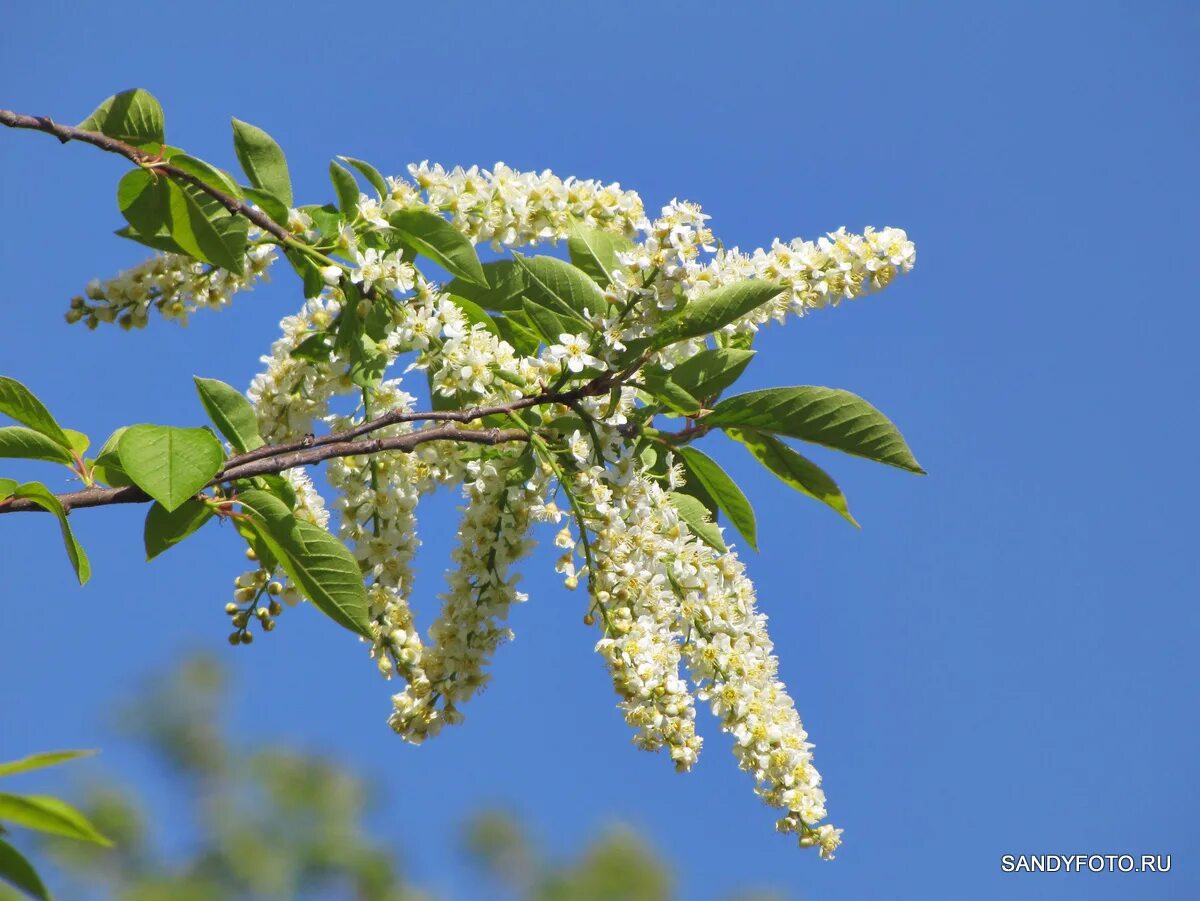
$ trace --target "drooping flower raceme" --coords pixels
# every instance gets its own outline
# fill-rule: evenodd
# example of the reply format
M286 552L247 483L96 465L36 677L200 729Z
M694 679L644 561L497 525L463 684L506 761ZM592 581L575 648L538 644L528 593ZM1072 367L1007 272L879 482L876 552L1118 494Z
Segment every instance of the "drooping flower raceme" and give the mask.
M534 524L553 523L561 556L556 567L570 589L587 580L586 620L600 630L597 644L638 747L666 751L681 772L697 763L696 700L708 704L763 801L780 811L779 828L831 858L842 832L826 822L825 797L806 732L785 685L745 567L703 508L720 506L676 454L710 428L697 400L717 395L729 382L691 398L684 384L662 395L661 374L738 349L743 353L760 327L882 289L915 265L915 247L900 229L837 230L813 242L796 239L747 253L719 247L698 205L672 200L651 220L637 194L614 185L509 169L445 168L421 162L335 215L327 206L292 210L287 226L307 250L289 244L288 259L305 275L309 301L281 322L281 332L249 390L264 440L291 443L322 430L396 438L447 420L477 435L505 427L525 440L514 444L458 441L452 433L409 452L385 451L333 458L324 471L337 531L361 569L369 603L369 652L382 676L398 681L388 722L404 739L417 744L463 719L463 706L489 681L488 662L513 635L505 620L512 605L526 600L513 567L530 549ZM235 276L168 253L87 291L90 301L74 301L70 319L142 325L152 308L180 321L198 307L218 307L262 277L275 252L273 238L252 230L246 270ZM424 636L416 624L419 590L411 564L418 547L416 512L422 497L450 485L462 492L461 518L438 614ZM278 567L263 561L238 578L229 611L242 642L254 615L269 629L282 601L298 601L301 592ZM569 240L573 275L520 258L473 268L471 244L511 250ZM294 468L284 486L298 516L325 526L327 506L310 476ZM720 303L705 306L720 290L751 280L780 287L767 301L725 315ZM666 326L699 309L710 326L661 342ZM457 277L445 283L429 280L417 263L424 254ZM664 433L656 416L688 414L684 429ZM428 398L435 409L421 414L417 394ZM772 430L759 419L748 432ZM643 376L655 366L659 384Z

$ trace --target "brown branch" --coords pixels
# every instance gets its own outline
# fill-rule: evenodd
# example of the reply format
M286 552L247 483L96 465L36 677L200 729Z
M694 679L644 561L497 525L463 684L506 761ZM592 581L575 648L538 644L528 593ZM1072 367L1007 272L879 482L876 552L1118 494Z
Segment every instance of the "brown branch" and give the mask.
M99 133L57 123L48 117L31 116L0 108L0 124L13 128L37 130L54 136L64 143L74 140L89 144L124 157L139 166L150 165L154 171L191 185L214 198L232 214L241 215L286 245L293 246L297 243L293 235L260 210L229 194L207 183L190 173L163 161L159 161L156 156L135 146Z
M206 487L262 475L275 474L298 467L313 465L333 458L368 455L384 452L411 452L427 442L447 440L486 445L528 441L527 433L519 429L461 429L454 423L421 429L398 436L350 441L327 441L318 446L310 445L297 449L283 446L270 447L271 453L265 456L259 452L232 457ZM115 488L97 487L56 495L66 511L83 508L147 502L152 499L135 485ZM22 497L0 503L0 514L23 512L44 512L43 508Z

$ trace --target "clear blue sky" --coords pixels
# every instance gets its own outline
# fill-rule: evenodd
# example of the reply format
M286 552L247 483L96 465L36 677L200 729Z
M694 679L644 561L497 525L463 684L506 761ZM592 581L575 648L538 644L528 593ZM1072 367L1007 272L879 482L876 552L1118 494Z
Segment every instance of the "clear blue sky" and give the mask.
M583 597L563 591L544 551L526 569L531 602L515 613L516 642L499 653L492 688L470 704L466 724L415 750L387 730L388 692L355 642L310 610L286 615L270 638L236 651L225 646L223 605L242 558L236 540L216 529L144 566L138 510L86 511L73 518L97 570L85 591L74 586L49 519L0 519L0 759L38 748L93 745L105 737L105 706L183 650L207 646L232 663L246 694L230 704L241 736L318 748L384 780L386 795L372 822L425 883L470 896L452 849L462 815L484 801L514 804L555 848L569 849L610 819L633 821L682 868L684 897L702 899L747 882L781 885L794 898L1197 898L1197 503L1197 181L1199 8L1192 4L1035 3L978 4L356 3L352 12L304 0L286 4L9 4L0 38L0 105L77 122L112 91L142 85L163 100L171 143L231 166L230 114L266 127L287 149L299 197L328 200L327 159L338 153L367 158L389 173L414 160L511 165L621 181L656 206L676 196L702 202L722 240L745 247L841 227L902 225L919 245L916 271L884 294L768 332L748 377L754 387L808 382L851 389L880 406L900 425L930 475L923 479L848 458L819 455L848 493L861 533L817 505L778 489L731 446L709 445L746 487L759 512L762 553L748 559L847 845L830 865L781 838L714 729L695 773L676 777L667 760L633 750L582 616ZM1 371L33 385L64 423L101 438L122 422L199 423L194 372L245 386L297 294L289 275L182 330L161 323L135 335L65 326L61 313L86 281L139 260L140 249L112 237L120 160L38 135L2 133ZM1001 875L1001 853L1173 853L1175 871L1166 876ZM453 524L448 503L424 516L421 600L429 611ZM133 784L146 781L142 759L112 744L102 765ZM178 840L169 809L158 810L163 831Z

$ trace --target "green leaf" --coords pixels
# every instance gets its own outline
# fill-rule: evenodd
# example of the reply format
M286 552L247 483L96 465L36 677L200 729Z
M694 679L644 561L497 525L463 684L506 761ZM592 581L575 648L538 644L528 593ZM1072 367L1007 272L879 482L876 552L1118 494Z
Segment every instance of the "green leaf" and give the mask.
M330 161L329 172L338 200L339 208L344 215L351 217L355 214L360 194L359 186L353 175L335 161Z
M87 450L90 445L90 438L85 434L76 430L70 429L63 429L71 444L71 450L76 454L81 456Z
M0 763L0 777L8 776L56 765L76 759L93 755L97 751L90 749L85 750L67 750L47 752L39 752L17 760Z
M632 247L632 242L623 236L611 233L597 228L576 223L571 226L568 232L568 250L573 264L584 272L603 288L610 284L610 273L621 266L615 255Z
M691 393L671 379L669 372L662 370L652 370L648 368L642 372L643 381L648 391L659 401L669 409L682 414L688 415L695 414L700 408L700 402Z
M514 254L515 261L524 271L527 283L526 296L539 305L547 308L568 319L575 319L586 325L590 316L603 316L608 310L607 301L599 288L585 273L570 264L556 258L547 256L528 257L520 254Z
M346 546L324 529L296 517L280 500L263 491L252 490L239 493L238 499L260 531L261 536L293 583L314 605L344 627L367 637L371 635L369 605L359 564Z
M46 796L0 793L0 819L27 828L110 847L113 843L97 831L83 814L70 805L56 798Z
M144 424L130 427L119 438L118 452L122 468L135 484L170 511L174 511L204 488L221 469L225 456L220 443L207 429L173 427Z
M480 306L465 298L451 295L450 300L463 311L466 319L472 324L477 323L481 324L493 334L499 335L499 331L495 320Z
M46 461L72 465L74 461L70 450L59 445L43 434L21 426L0 427L0 458L14 458Z
M541 342L541 338L532 327L532 323L519 311L510 311L506 315L497 317L493 320L501 337L506 341L521 355L529 355L534 353Z
M122 434L126 431L126 427L121 427L114 431L102 446L96 458L92 463L92 477L111 487L119 487L133 485L132 481L121 467L118 451L118 443Z
M716 462L695 448L685 446L674 449L682 460L691 477L699 481L721 510L728 516L731 523L753 549L757 551L756 521L752 507L740 489Z
M783 291L783 286L762 280L754 279L739 282L716 289L692 300L680 311L662 322L654 334L653 343L654 347L663 347L681 340L710 334L766 303Z
M718 394L733 383L742 374L755 354L754 350L730 349L710 349L699 352L678 365L668 373L670 379L701 400Z
M500 260L482 264L482 268L489 283L486 287L458 278L453 279L444 286L445 293L467 298L485 309L503 312L521 311L522 305L522 296L526 289L526 282L523 270L512 260Z
M366 339L361 339L351 350L348 374L353 384L366 388L373 388L379 385L389 364L389 359L387 354L379 350L373 344L368 348Z
M381 200L389 196L389 191L386 181L376 168L364 161L346 156L338 156L344 162L358 170L377 192Z
M139 146L151 143L165 143L163 111L158 101L149 93L141 89L134 89L119 93L107 99L97 107L95 111L77 126L82 130L99 132L115 139Z
M235 152L243 170L252 185L275 196L287 207L291 207L293 203L292 189L286 159L282 150L270 135L255 126L234 118L232 122Z
M288 247L285 251L286 258L303 281L304 296L311 299L320 295L326 287L324 279L317 265L308 255Z
M210 505L194 498L190 498L174 511L168 511L158 501L149 508L144 526L144 544L148 561L172 547L202 527L214 515Z
M276 223L286 228L288 226L289 214L288 207L278 198L269 192L256 188L247 187L240 189L247 201L257 206Z
M170 236L187 254L197 259L240 274L243 269L242 263L231 247L227 245L223 235L198 201L193 192L173 181L165 181L168 194L168 212Z
M49 438L55 443L65 448L70 448L71 442L48 410L26 386L12 378L0 376L0 412Z
M36 871L26 858L6 841L0 838L0 879L8 883L28 896L39 901L51 901L51 896Z
M722 401L701 421L708 426L752 428L764 432L796 438L921 474L925 472L918 463L898 430L880 411L861 398L847 391L816 386L794 386L760 390L733 396Z
M165 178L154 176L150 171L139 168L127 172L118 183L117 196L118 207L130 226L140 234L155 235L166 226L168 219L168 197Z
M572 331L567 323L553 311L545 307L526 299L523 303L523 312L546 344L551 345L559 343L560 335Z
M708 512L703 503L690 495L670 491L669 496L672 504L692 533L701 540L719 552L724 553L728 550L723 540L720 529L709 519Z
M171 165L195 177L206 184L238 199L242 199L242 190L230 175L204 161L183 152L178 152L171 155L169 161Z
M213 423L221 433L240 454L264 446L264 441L259 434L256 414L253 406L243 394L222 381L195 376L194 380L201 402Z
M256 476L246 480L238 480L238 490L260 489L267 492L283 502L290 509L295 509L296 499L295 490L291 482L281 474L268 474L260 476Z
M449 222L437 214L421 209L404 209L391 214L387 219L403 244L441 266L453 276L483 287L488 287L488 282L474 247L468 239Z
M184 255L185 251L167 233L147 234L139 232L129 226L113 231L115 235L138 243L156 250Z
M860 526L849 511L846 499L833 479L819 467L773 436L752 430L728 429L727 434L744 445L766 468L791 487L829 506L856 527Z
M58 499L42 483L30 482L18 486L12 497L27 499L55 515L58 520L62 537L67 554L75 572L80 585L85 585L91 576L90 563L85 552L76 539L68 522L67 513Z
M310 335L293 348L291 356L318 362L330 360L333 350L329 341L329 333L321 331Z
M18 486L16 480L8 478L0 478L0 502L12 497Z

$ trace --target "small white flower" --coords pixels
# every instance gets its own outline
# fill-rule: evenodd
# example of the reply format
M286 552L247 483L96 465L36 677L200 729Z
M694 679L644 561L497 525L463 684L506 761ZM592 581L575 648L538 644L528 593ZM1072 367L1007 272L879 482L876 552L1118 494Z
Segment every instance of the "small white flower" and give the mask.
M562 334L558 337L561 343L547 347L547 356L551 359L564 365L570 372L579 373L586 367L597 368L604 368L600 360L588 353L589 343L586 337L582 335Z

